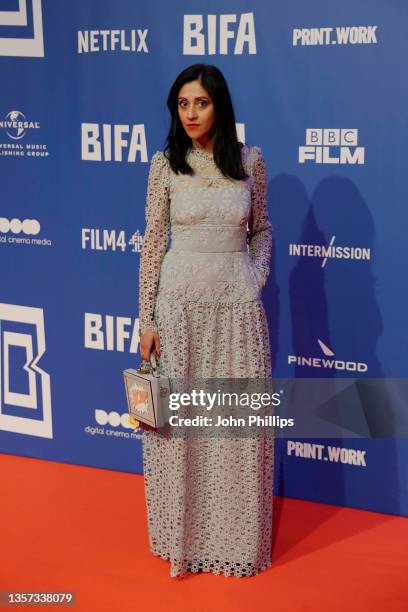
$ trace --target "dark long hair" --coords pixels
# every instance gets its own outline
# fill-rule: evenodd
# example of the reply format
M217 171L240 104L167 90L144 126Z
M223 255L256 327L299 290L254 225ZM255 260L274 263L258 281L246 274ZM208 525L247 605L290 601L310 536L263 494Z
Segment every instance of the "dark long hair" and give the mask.
M192 144L191 138L187 134L180 120L178 113L178 98L180 89L185 83L198 80L211 97L214 105L214 122L211 132L214 137L213 146L213 153L214 161L224 176L243 181L247 176L242 163L241 152L243 145L237 138L233 106L227 83L222 73L216 66L207 64L194 64L183 70L175 80L168 95L167 104L171 117L171 124L166 141L165 154L169 161L171 167L175 173L188 174L194 174L193 170L186 160L186 155Z

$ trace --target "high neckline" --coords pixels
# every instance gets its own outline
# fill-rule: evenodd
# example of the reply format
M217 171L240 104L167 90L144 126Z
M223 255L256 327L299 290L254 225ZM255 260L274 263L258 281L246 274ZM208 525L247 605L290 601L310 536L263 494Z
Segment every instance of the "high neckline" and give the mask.
M193 152L199 156L209 160L213 160L213 152L206 149L196 142L196 141L192 140L192 144L191 149Z

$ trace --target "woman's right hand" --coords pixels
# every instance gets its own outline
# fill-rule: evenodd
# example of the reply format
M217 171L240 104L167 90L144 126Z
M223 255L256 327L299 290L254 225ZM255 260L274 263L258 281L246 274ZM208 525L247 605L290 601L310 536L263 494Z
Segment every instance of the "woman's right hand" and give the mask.
M160 357L160 338L158 333L152 330L148 330L140 335L140 353L143 360L149 361L152 350Z
M158 333L151 330L149 330L140 335L140 352L141 356L145 361L149 361L152 350L158 355L160 356L160 338ZM139 421L139 429L149 430L153 429L151 427Z

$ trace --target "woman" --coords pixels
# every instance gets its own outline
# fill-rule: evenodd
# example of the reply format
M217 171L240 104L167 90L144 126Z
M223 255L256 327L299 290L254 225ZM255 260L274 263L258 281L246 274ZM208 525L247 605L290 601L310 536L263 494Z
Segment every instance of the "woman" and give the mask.
M269 273L273 227L268 219L265 164L260 147L242 145L237 139L234 113L227 84L222 74L214 65L196 64L186 69L177 77L166 100L172 118L165 152L156 151L151 160L146 201L146 229L140 267L140 308L141 356L148 360L153 349L159 356L162 373L172 378L271 378L271 361L268 328L260 293ZM150 548L152 553L170 561L170 575L174 577L201 571L240 577L254 575L271 565L273 440L263 439L165 438L155 431L145 430L143 437L143 459ZM168 250L168 237L171 229L171 245Z

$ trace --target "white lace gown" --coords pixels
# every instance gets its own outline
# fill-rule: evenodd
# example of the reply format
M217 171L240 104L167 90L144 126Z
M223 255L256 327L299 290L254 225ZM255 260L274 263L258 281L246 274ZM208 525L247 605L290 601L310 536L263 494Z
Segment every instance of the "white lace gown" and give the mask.
M261 293L269 272L272 242L272 226L268 217L265 163L261 147L242 145L242 159L248 178L240 181L223 177L211 155L194 142L186 158L195 171L194 175L174 174L163 152L157 150L151 159L146 202L146 228L140 266L139 316L141 333L149 329L158 331L161 343L161 367L164 374L176 378L271 378L271 359L268 328ZM239 577L254 575L271 565L274 440L270 438L195 438L165 437L154 431L143 431L143 463L150 552L170 561L170 577L202 571Z

